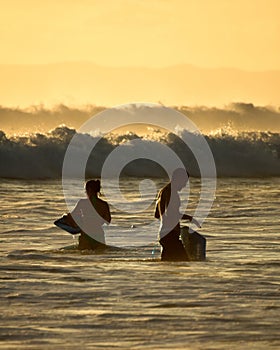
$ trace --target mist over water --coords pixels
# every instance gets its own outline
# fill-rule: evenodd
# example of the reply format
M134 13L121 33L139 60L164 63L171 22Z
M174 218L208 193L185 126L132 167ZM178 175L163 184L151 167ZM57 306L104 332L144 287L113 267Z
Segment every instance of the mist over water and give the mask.
M222 108L198 107L174 107L174 109L185 115L195 123L204 136L209 145L214 156L218 177L238 176L247 177L280 176L280 110L275 107L259 107L252 104L234 103ZM51 109L47 109L43 106L33 106L26 110L0 107L0 177L31 179L60 178L65 153L72 138L84 122L106 108L95 106L86 106L80 109L60 105ZM87 177L100 176L103 164L110 153L119 145L126 147L134 147L133 140L141 138L148 150L151 142L160 142L172 149L180 158L192 176L200 176L199 167L191 151L182 141L180 137L185 135L189 140L198 137L187 130L181 130L178 136L168 131L150 127L136 127L128 124L126 128L114 131L110 134L101 135L98 129L92 131L91 135L78 133L77 155L82 156L85 148L92 143L92 139L100 139L89 158L86 173ZM159 166L141 159L133 161L126 167L124 176L143 176L160 177L164 175ZM152 113L150 109L143 109L142 113ZM163 111L162 118L166 117Z
M203 133L209 133L218 129L230 126L235 130L240 131L263 131L280 132L280 110L279 106L256 106L251 103L232 103L222 107L190 106L171 106L192 120ZM9 135L34 132L47 133L50 129L54 129L58 126L64 124L70 127L77 129L86 121L93 116L105 110L104 106L89 105L81 107L72 107L61 104L49 109L43 105L31 106L25 109L0 106L0 129Z

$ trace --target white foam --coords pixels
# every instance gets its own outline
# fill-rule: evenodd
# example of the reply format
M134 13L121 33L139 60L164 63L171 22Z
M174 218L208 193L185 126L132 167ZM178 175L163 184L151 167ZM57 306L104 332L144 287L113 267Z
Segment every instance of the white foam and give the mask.
M218 176L242 176L246 177L271 176L280 176L280 134L269 132L233 132L225 129L205 136L215 158ZM65 151L76 130L63 125L46 134L34 134L21 137L9 137L0 131L0 177L29 179L60 178ZM108 135L99 141L88 161L87 176L99 176L104 162L110 153L121 143L123 147L133 147L131 132L123 135ZM182 144L180 138L172 134L162 134L160 138L157 130L141 137L146 142L148 147L150 142L162 142L176 152L193 176L199 176L199 170L195 160L188 148ZM131 163L124 169L125 175L138 176L148 176L157 177L163 175L163 170L152 161L142 159ZM87 134L79 134L76 154L79 158L84 151L85 145L94 137ZM195 134L182 129L181 133L188 133L188 138L196 138ZM140 137L135 135L132 137Z

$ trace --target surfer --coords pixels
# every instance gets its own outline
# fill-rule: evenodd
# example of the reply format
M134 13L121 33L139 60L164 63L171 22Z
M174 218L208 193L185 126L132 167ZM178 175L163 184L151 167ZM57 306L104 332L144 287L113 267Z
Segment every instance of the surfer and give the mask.
M87 249L95 250L96 249L101 249L106 247L105 240L105 236L104 231L102 225L105 223L109 224L111 221L111 216L109 207L108 203L100 199L99 197L101 185L99 180L88 180L85 187L87 198L79 200L71 214L72 217L81 228L81 233L79 238L79 242L78 249L82 250Z
M162 247L161 260L164 261L185 261L189 260L181 240L180 239L180 219L191 221L199 227L199 223L190 215L180 213L180 198L178 192L182 190L182 188L186 186L189 176L185 169L179 168L173 172L171 180L165 187L160 190L156 201L155 218L160 219L159 241Z

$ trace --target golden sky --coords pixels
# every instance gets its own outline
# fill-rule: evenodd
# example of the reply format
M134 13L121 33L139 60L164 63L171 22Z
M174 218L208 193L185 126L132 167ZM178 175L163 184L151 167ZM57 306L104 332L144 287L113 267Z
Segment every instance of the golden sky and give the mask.
M47 0L0 0L0 36L1 48L0 63L44 63L78 61L87 61L106 66L137 66L158 68L177 64L188 63L203 67L230 67L248 70L269 70L280 69L280 1L276 0Z

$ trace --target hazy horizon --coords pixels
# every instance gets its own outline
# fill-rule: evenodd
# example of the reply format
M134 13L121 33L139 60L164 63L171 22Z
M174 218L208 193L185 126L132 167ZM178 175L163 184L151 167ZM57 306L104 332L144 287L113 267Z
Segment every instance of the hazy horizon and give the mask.
M230 134L237 132L280 132L280 108L269 106L260 106L249 103L237 102L219 107L193 106L166 106L177 110L188 117L196 124L200 131L206 134L217 132L222 132ZM0 106L0 118L1 122L0 129L8 136L40 133L44 134L62 125L78 130L87 120L110 107L94 105L74 106L69 106L61 104L52 107L48 107L43 105L34 105L27 108L11 107ZM146 127L129 127L129 123L127 128L122 128L122 133L129 131L137 132L141 134L148 132Z
M0 85L0 105L10 107L25 107L41 104L51 106L62 104L74 106L95 105L110 107L116 105L135 102L144 102L161 103L165 105L204 105L210 107L218 107L235 102L252 103L258 105L266 105L279 106L280 102L278 91L280 84L280 71L247 71L235 68L204 68L191 64L180 64L163 68L127 67L107 67L93 63L89 62L74 62L39 64L0 64L0 75L2 79Z

